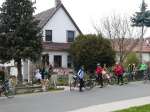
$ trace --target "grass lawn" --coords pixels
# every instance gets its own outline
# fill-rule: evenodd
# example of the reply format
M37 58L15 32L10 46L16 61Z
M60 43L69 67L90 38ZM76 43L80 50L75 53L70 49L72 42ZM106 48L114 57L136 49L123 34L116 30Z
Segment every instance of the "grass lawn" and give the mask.
M132 107L127 109L116 111L114 112L150 112L150 104L146 105L137 107Z

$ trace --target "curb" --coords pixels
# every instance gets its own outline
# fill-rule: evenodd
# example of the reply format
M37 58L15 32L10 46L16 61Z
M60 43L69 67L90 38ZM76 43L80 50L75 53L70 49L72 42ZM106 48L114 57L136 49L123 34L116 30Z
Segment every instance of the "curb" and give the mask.
M139 106L143 105L150 104L150 96L146 96L148 97L135 98L135 99L126 100L118 101L110 103L103 104L90 106L86 108L76 109L78 110L68 111L69 112L111 112L113 111L125 109L130 107Z

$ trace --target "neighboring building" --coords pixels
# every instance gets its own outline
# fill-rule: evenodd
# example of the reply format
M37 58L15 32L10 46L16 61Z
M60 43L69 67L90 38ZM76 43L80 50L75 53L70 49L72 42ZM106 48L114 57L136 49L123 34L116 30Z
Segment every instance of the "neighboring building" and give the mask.
M131 52L136 52L138 56L140 52L140 43L139 39L127 39L127 43L126 41L124 45L125 47L124 48L125 50L130 51L131 49ZM143 39L142 50L142 62L150 62L150 38L145 38ZM118 48L116 42L115 45L116 43L115 47L115 51L117 51L116 59L117 58L116 60L119 60L119 46Z

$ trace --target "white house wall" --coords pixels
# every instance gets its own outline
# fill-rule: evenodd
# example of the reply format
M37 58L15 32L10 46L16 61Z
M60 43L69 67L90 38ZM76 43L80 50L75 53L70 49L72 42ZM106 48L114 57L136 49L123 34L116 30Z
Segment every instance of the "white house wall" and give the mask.
M59 8L58 10L46 25L44 26L43 31L43 39L45 42L45 36L44 38L45 34L45 30L52 30L52 42L65 43L67 42L67 36L66 38L67 34L67 30L71 30L75 31L75 35L76 37L79 33L75 26L74 25L71 21L70 19L63 9L64 8Z
M150 60L150 54L148 53L142 53L142 61L147 62L149 62Z
M54 57L55 55L59 55L62 56L62 60L61 64L62 62L62 67L65 68L67 68L67 58L69 54L70 53L65 52L53 51L51 52L43 52L43 54L49 54L49 59L50 65L51 63L54 67Z

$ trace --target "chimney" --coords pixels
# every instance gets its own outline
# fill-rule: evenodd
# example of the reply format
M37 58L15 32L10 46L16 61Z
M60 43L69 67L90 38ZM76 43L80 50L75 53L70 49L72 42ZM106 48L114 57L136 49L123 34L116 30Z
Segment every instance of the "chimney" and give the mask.
M55 5L56 7L61 4L61 0L55 0Z

